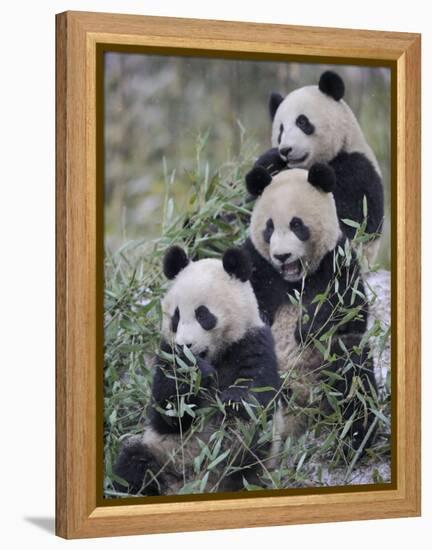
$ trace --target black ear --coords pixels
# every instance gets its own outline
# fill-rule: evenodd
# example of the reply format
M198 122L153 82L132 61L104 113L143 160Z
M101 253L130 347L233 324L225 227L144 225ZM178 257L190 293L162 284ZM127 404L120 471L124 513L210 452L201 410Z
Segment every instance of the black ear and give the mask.
M171 280L175 278L179 272L185 268L188 265L189 261L185 252L181 247L177 246L172 246L166 251L163 262L163 271L166 277Z
M332 192L335 186L336 178L333 168L326 164L320 163L315 163L310 169L308 175L308 182L315 187L327 193Z
M273 121L274 117L279 106L283 100L283 96L280 94L276 92L272 92L270 96L269 103L269 111L272 122Z
M253 167L246 175L245 179L248 192L252 195L256 197L262 194L265 188L269 185L272 180L272 177L266 168L258 165Z
M318 84L320 91L338 101L344 96L345 91L345 87L344 83L342 79L339 75L334 72L330 71L325 71L321 76Z
M252 270L252 264L249 255L243 250L239 248L229 248L224 254L222 260L225 271L231 276L235 277L245 283L250 278Z

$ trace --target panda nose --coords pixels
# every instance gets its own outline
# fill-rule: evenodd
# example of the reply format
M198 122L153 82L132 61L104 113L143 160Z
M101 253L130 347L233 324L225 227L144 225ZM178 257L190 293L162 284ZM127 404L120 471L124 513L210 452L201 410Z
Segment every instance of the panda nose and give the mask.
M183 340L183 338L178 336L175 341L176 345L180 347L186 346L188 349L192 348L193 344L194 343L188 342Z
M286 148L281 148L279 151L280 156L287 158L289 154L292 150L292 147L284 147Z
M279 261L282 263L284 263L291 255L291 253L287 253L283 254L274 254L274 257Z

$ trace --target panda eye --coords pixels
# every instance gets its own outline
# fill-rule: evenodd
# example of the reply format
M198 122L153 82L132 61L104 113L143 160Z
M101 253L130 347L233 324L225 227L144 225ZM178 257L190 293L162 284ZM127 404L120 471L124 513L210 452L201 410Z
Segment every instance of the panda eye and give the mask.
M217 317L211 313L207 307L201 304L195 311L195 315L197 320L204 330L211 330L216 326L217 322Z
M282 135L284 128L283 124L281 122L280 126L278 138L278 142L280 145L281 141Z
M274 224L272 219L271 218L267 220L265 229L264 229L263 233L263 237L264 241L268 244L274 231Z
M301 219L297 217L293 217L291 220L290 224L290 228L297 237L299 239L302 241L307 241L310 237L310 232L309 228L305 225Z
M306 135L310 135L314 133L315 129L315 128L311 123L306 115L302 114L297 117L296 122L297 127L303 131Z
M176 332L178 327L180 316L179 312L179 308L177 307L175 310L173 315L171 319L171 328L172 332Z

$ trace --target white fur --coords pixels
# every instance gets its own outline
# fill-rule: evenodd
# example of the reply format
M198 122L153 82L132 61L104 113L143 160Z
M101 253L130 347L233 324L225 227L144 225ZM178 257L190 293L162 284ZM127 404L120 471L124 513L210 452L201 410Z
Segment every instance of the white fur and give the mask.
M292 253L292 259L302 258L309 271L316 270L325 254L334 249L341 234L333 195L316 188L307 181L308 173L305 169L293 169L281 172L277 175L256 202L251 218L250 237L258 252L278 269L277 261L273 258L273 254ZM295 332L300 312L297 306L287 304L278 309L272 327L279 370L284 380L284 385L293 391L293 401L299 406L298 413L293 408L287 409L284 405L280 405L275 424L275 439L272 446L272 455L277 454L281 443L288 435L298 437L305 428L307 417L301 413L301 408L307 404L310 390L316 382L316 376L322 361L318 352L312 346L300 348L295 340ZM310 230L310 238L306 241L302 241L291 231L289 224L293 217L300 217ZM273 220L275 228L269 244L264 241L263 231L269 218Z
M249 329L264 325L259 315L258 305L249 281L243 282L229 275L224 269L221 260L205 259L195 262L191 262L176 276L162 302L162 334L166 341L180 345L191 343L191 351L196 354L208 349L208 359L213 359L229 345L241 339ZM168 487L166 494L178 494L185 480L190 481L196 477L193 468L193 460L201 451L200 443L208 443L212 435L222 428L222 418L215 416L199 430L185 433L159 434L152 426L147 427L143 435L137 437L152 455L160 466L159 470L167 481ZM195 318L195 310L204 304L217 318L217 324L213 329L205 331ZM208 479L209 490L224 490L228 481L220 478L220 471L214 468ZM242 444L235 438L225 438L220 452L230 449L230 457L235 457L242 449ZM180 320L175 334L171 329L171 318L178 306L180 314Z
M375 155L367 142L354 114L350 108L343 100L337 101L321 92L317 85L301 87L288 94L278 108L275 115L272 128L272 146L281 149L288 147L292 148L288 158L297 159L303 157L307 152L308 156L304 162L299 163L293 162L287 164L291 167L310 168L314 162L329 162L342 150L349 152L357 151L364 154L371 162L379 175L380 171ZM301 129L296 126L296 119L301 114L306 115L315 128L315 132L307 136ZM281 123L285 127L279 145L278 141Z
M195 262L190 262L177 276L162 302L163 319L162 324L162 334L168 343L174 342L179 345L190 343L192 352L198 354L207 349L209 359L214 358L230 344L240 340L248 330L254 327L262 326L256 299L249 281L243 282L229 275L224 269L221 261L214 259L205 259ZM206 306L218 319L215 328L208 330L203 329L195 317L195 310L202 305ZM171 317L178 306L180 314L180 319L176 333L171 331Z
M289 436L298 437L305 430L307 415L300 409L310 403L310 394L311 390L317 382L319 370L322 365L322 357L317 349L311 345L299 347L295 338L295 331L301 311L299 307L291 304L286 304L277 311L272 327L272 332L275 342L275 349L282 378L283 387L291 389L292 394L291 403L296 404L288 409L283 404L279 405L279 417L276 417L276 434L283 439ZM294 410L298 406L298 411Z
M281 172L275 176L270 184L256 202L251 218L250 233L251 240L258 252L278 269L280 264L273 255L287 253L292 255L289 261L301 259L306 269L311 273L316 270L324 255L335 247L341 233L333 195L316 188L307 181L308 171L300 169L294 169ZM293 217L300 217L310 230L310 238L306 241L301 241L290 228L290 222ZM264 242L263 231L269 218L273 219L274 231L269 243Z

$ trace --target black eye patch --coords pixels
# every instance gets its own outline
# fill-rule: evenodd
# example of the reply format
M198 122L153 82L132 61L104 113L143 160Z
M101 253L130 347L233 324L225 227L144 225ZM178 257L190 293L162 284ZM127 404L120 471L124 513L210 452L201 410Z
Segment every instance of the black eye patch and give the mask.
M310 122L307 116L303 114L302 114L297 117L296 122L297 127L301 129L306 135L311 135L314 133L315 129L314 125Z
M305 225L301 219L297 217L293 217L291 220L290 224L290 228L297 237L302 241L307 241L310 237L310 232L309 227Z
M197 320L204 330L211 330L216 326L217 322L217 317L210 312L206 306L200 305L195 311L195 315Z
M280 124L280 126L278 138L278 144L282 143L281 142L282 135L284 128L283 124Z
M262 234L263 236L264 241L268 244L274 231L274 224L272 219L271 218L267 220L265 229L264 229Z
M177 307L171 319L171 329L174 334L177 330L180 317L179 311L178 307Z

